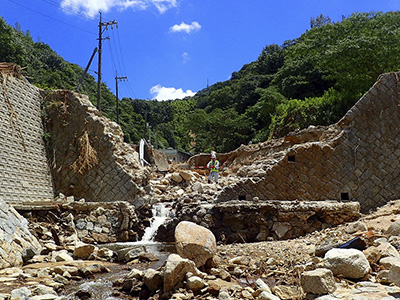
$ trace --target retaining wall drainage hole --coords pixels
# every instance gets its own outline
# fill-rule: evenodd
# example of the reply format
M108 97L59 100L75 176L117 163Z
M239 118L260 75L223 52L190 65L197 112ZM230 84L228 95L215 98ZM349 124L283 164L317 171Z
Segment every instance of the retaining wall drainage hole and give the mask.
M288 161L291 162L295 162L295 155L288 155Z
M341 200L350 200L349 193L345 192L346 193L341 193Z
M246 200L246 195L239 195L239 200Z

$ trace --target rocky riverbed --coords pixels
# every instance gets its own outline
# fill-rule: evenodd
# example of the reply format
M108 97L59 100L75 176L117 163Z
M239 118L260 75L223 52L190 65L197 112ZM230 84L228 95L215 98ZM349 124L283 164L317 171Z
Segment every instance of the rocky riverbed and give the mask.
M62 247L53 245L47 240L41 255L34 256L22 267L6 268L0 271L0 291L2 299L100 299L92 292L86 291L82 283L104 279L104 283L110 292L101 299L264 299L313 299L319 297L318 299L396 299L400 295L400 291L390 274L400 260L398 250L400 246L398 227L400 223L395 216L400 210L400 201L394 201L372 214L362 216L361 220L314 232L299 238L281 241L218 245L212 265L202 266L199 271L200 276L195 276L192 272L181 280L169 292L164 292L162 286L163 268L154 269L161 277L161 282L156 276L145 278L146 272L158 258L140 250L131 254L130 261L116 263L116 253L85 244ZM366 242L365 249L361 253L367 259L369 268L361 278L350 278L341 274L332 274L333 282L326 288L331 291L320 295L304 292L302 278L306 272L318 269L329 270L324 255L315 255L333 246L347 242L356 237L360 237ZM198 282L189 278L198 277ZM118 274L117 278L109 274ZM149 283L149 278L155 282Z
M149 207L134 212L129 206L116 203L105 210L100 206L88 203L84 205L86 212L77 210L79 201L63 199L72 210L61 209L58 214L52 212L39 217L32 212L24 215L29 221L29 230L40 245L40 251L29 250L21 239L13 239L19 240L21 253L15 256L21 258L22 265L11 267L4 266L0 271L0 299L210 299L258 299L354 299L398 299L400 294L400 255L398 251L400 247L400 201L393 201L376 211L366 215L359 215L356 220L344 222L343 215L339 226L328 218L314 226L321 226L302 236L278 241L276 223L283 220L271 218L268 224L270 236L263 241L248 243L233 243L217 238L211 259L198 265L195 257L185 258L191 250L183 250L177 256L174 244L170 244L166 252L158 253L142 245L119 243L118 247L110 248L105 242L137 238L138 232L142 235L145 227L151 224ZM195 207L198 202L213 205L213 195L224 187L227 181L232 180L229 176L222 177L220 186L204 184L205 178L188 172L191 177L186 179L172 179L172 175L153 178L153 188L148 195L172 208ZM195 214L191 216L196 223L206 225L211 220L194 208ZM354 239L359 243L349 246L361 249L334 249ZM124 234L120 235L110 234L122 227ZM172 221L178 215L176 211L168 217ZM314 220L310 212L305 216ZM118 222L118 211L123 217ZM204 252L198 252L197 256L204 256ZM238 227L236 219L232 226ZM33 238L27 237L30 245ZM25 220L21 216L12 218ZM292 219L297 215L289 214Z

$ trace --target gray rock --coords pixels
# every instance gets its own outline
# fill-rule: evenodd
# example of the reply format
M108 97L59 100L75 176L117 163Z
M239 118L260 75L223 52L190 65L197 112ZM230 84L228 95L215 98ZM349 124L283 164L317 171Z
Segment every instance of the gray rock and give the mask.
M11 295L11 300L29 300L32 293L31 292L28 288L24 287L21 288L12 290Z
M140 280L142 279L143 275L143 271L136 269L132 269L128 275L125 277L128 279L134 278Z
M387 242L382 242L377 248L379 251L381 255L381 258L386 257L400 257L400 255L396 248L389 243Z
M40 253L39 249L31 247L30 247L23 249L22 258L24 262L26 262L28 261L36 255L39 255Z
M257 300L282 300L277 296L276 296L273 294L266 291L262 291L264 292L261 292L257 298Z
M57 261L73 261L73 259L65 250L61 250L63 251L56 252L54 258Z
M32 293L35 295L44 295L48 294L57 295L53 288L46 286L42 284L39 284L32 289Z
M37 295L30 298L28 299L31 300L58 300L62 298L57 296L58 295L50 294L44 294L42 295Z
M379 264L383 267L388 270L390 270L391 267L396 264L400 264L400 258L398 257L384 257L379 260Z
M179 173L178 172L174 172L173 174L172 172L171 178L174 182L179 183L183 181L183 179Z
M328 251L325 255L324 259L326 268L330 269L334 275L342 275L348 278L357 279L361 278L368 274L370 270L370 266L368 261L365 256L360 250L354 249L336 249L336 248Z
M28 228L28 221L17 212L13 207L8 205L5 201L0 198L0 240L4 242L0 244L0 269L6 267L22 265L24 261L26 262L34 256L42 251L42 248L35 236L31 234Z
M206 286L206 285L202 278L201 278L197 276L193 276L187 279L187 287L194 292L196 292L200 290Z
M138 258L139 254L140 254L145 251L145 248L142 246L136 246L138 247L123 249L118 251L118 259L120 262L120 257L122 256L126 262L128 262L134 259Z
M152 291L155 291L161 288L163 283L163 278L160 271L157 271L153 269L150 268L144 271L143 280L144 284Z
M347 226L346 231L347 233L352 234L356 232L360 232L366 231L368 230L366 225L365 223L361 221L356 221L358 222L351 223Z
M400 221L396 221L392 223L391 223L387 230L386 230L385 234L388 236L400 236Z
M219 292L218 296L218 300L230 300L231 298L226 288L221 288L221 290Z
M395 263L395 264L391 266L389 273L389 280L398 286L400 286L400 263Z
M258 278L255 283L257 288L260 290L265 291L271 293L271 291L268 285L260 278Z
M277 235L279 239L283 238L286 234L292 227L290 223L286 222L275 222L273 226L272 231Z
M170 254L166 262L164 270L164 292L170 291L173 287L184 279L186 274L189 272L198 275L200 272L196 267L195 263L189 259L185 259L176 254Z
M57 266L53 268L52 271L53 272L57 274L65 276L63 275L66 273L67 273L73 276L74 276L78 275L79 271L80 270L76 267L72 266Z
M301 274L301 285L305 293L310 293L320 295L331 293L336 289L334 277L332 271L328 269L321 268L311 271L307 271Z

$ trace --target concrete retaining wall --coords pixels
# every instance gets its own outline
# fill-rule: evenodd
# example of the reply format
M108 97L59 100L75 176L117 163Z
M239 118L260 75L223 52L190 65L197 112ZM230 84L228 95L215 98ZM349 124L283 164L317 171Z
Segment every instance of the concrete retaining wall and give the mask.
M40 104L41 100L39 89L28 83L26 80L12 77L4 74L0 81L0 176L0 199L4 200L9 203L31 200L49 199L54 197L52 180L49 168L47 162L46 153L43 138L44 133L42 124Z
M399 73L389 73L381 76L375 84L346 114L337 124L324 128L315 127L292 134L282 139L269 141L259 145L247 146L250 155L246 156L238 150L232 164L240 167L237 174L243 178L238 183L225 188L217 199L221 202L239 198L249 200L258 197L262 200L327 200L358 201L364 212L384 204L391 200L400 199L400 88ZM251 161L248 165L241 156Z

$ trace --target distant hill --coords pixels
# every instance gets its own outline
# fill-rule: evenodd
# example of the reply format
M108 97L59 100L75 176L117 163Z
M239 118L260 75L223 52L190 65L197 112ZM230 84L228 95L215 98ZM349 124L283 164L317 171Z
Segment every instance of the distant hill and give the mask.
M150 136L151 142L157 147L173 147L192 152L203 152L213 150L220 152L228 152L245 143L264 141L271 137L282 136L295 129L301 129L311 125L327 125L338 121L344 114L372 85L380 74L399 70L400 64L400 11L384 13L379 12L363 13L356 13L336 23L331 22L329 17L321 15L311 19L310 29L295 40L287 41L282 45L267 45L262 50L257 60L243 66L239 71L233 72L230 80L220 82L200 91L194 96L179 100L161 102L126 98L120 100L120 124L124 131L126 141L135 143L141 138ZM29 33L9 26L0 18L0 61L14 62L26 68L26 75L31 82L42 88L61 88L74 89L83 71L76 65L66 62L45 44L33 41ZM103 84L102 97L103 113L115 121L115 97ZM85 78L84 84L80 92L89 95L91 102L96 103L96 80L90 75Z

